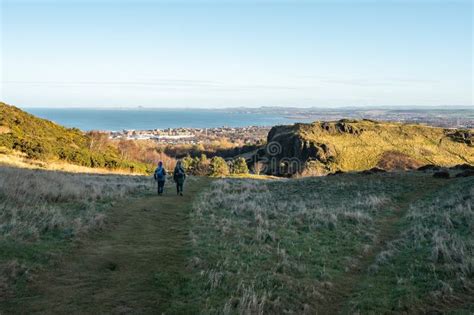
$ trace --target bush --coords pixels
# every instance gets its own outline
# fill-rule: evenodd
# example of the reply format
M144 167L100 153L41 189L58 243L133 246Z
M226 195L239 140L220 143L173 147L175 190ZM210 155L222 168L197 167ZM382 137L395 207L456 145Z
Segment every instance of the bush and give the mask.
M214 157L211 159L210 166L210 171L211 171L210 175L213 176L217 177L221 176L225 176L229 174L229 168L225 160L221 157Z
M243 157L238 157L240 158L235 159L233 163L232 172L234 174L248 174L249 172L249 170L246 161Z

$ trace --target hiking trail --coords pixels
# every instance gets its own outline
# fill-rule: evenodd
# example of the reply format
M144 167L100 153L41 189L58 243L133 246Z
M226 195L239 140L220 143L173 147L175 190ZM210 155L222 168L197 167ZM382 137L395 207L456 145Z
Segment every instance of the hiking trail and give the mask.
M391 241L396 239L400 232L397 224L404 216L413 202L435 192L445 184L445 182L431 178L417 184L420 186L416 190L399 195L400 200L396 203L391 205L394 209L392 213L379 219L377 239L369 252L362 256L358 264L355 268L344 274L342 278L335 279L333 286L327 293L327 300L322 304L318 308L321 314L341 314L352 313L348 308L348 303L353 295L357 293L358 288L358 284L363 279L368 276L368 268L375 260L378 254L385 249L387 244Z
M168 183L164 195L158 196L149 194L120 204L109 210L107 215L108 227L81 240L79 245L61 259L56 266L36 276L26 296L16 298L12 305L10 312L18 313L81 314L161 313L166 310L170 303L169 288L156 279L179 279L186 272L189 212L194 198L209 182L205 179L198 178L186 182L184 196L177 196L174 185Z

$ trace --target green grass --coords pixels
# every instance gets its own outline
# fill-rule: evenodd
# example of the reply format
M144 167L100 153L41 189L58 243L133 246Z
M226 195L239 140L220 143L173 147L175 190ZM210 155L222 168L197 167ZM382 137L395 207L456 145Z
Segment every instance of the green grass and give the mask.
M433 189L437 189L441 183L424 174L399 174L366 175L351 175L293 180L261 181L237 180L218 180L195 206L191 236L194 246L194 255L191 260L199 277L194 280L200 291L198 302L204 313L254 313L313 312L330 309L335 312L346 303L346 295L350 294L353 286L364 279L357 270L368 269L384 242L397 235L396 223L408 209L409 204Z
M190 177L186 184L184 197L176 196L172 182L167 183L165 195L158 197L149 189L137 192L139 197L115 203L101 210L106 216L105 226L74 238L75 242L61 236L62 230L41 233L40 238L34 241L9 236L3 240L0 255L3 279L16 278L15 291L0 303L0 311L7 313L105 313L194 314L371 313L415 313L434 310L463 314L473 310L473 215L472 208L474 178L434 179L431 173L413 172L368 175L352 174L316 178L263 180L234 178L216 179Z
M474 210L473 206L474 194L474 181L472 177L454 180L441 190L433 192L414 202L406 215L399 223L400 234L384 250L372 266L370 275L359 284L359 292L353 296L349 304L353 310L374 310L378 313L388 309L394 311L449 310L474 306Z
M80 313L84 314L99 313L141 313L196 314L198 309L188 297L192 298L197 292L192 289L191 274L187 268L189 253L188 241L189 213L196 193L207 186L208 182L206 178L196 179L190 176L185 185L185 197L177 196L172 182L168 182L163 196L157 197L154 190L141 191L138 198L123 200L106 209L107 221L102 229L91 231L73 243L62 242L53 236L48 243L44 239L36 241L35 246L14 248L22 242L11 242L11 247L1 254L10 258L14 255L21 263L39 258L37 270L30 270L35 277L28 279L17 277L16 291L6 299L0 301L0 311L8 314L17 313Z
M71 247L73 242L84 237L89 233L102 230L108 218L108 210L122 200L149 191L151 187L149 183L150 179L142 176L131 176L72 174L57 172L10 168L2 167L0 173L0 301L5 299L22 290L27 282L32 279L35 272L47 266Z

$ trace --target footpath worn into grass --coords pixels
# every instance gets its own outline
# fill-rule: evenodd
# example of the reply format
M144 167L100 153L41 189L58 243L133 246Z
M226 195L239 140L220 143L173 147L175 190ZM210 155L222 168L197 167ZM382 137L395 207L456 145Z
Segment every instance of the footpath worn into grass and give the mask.
M167 184L167 190L163 196L148 195L111 209L108 215L110 226L104 231L99 232L83 240L77 248L63 258L54 268L36 277L24 294L9 303L4 313L53 313L57 314L78 313L86 314L123 313L163 313L171 307L173 298L170 294L181 281L186 278L186 269L188 233L188 213L191 209L193 200L198 192L207 184L206 178L186 182L184 197L177 196L173 186Z
M358 285L368 277L368 269L370 265L374 263L377 255L385 248L388 243L396 238L399 234L399 221L407 212L411 204L420 199L434 193L445 185L445 181L431 178L425 178L424 180L417 183L417 189L407 193L401 194L394 204L395 210L391 215L383 217L377 222L378 232L375 243L372 249L364 255L359 264L358 264L341 278L336 280L333 284L334 285L327 294L327 301L319 307L322 313L327 314L349 314L354 312L349 304L358 293Z

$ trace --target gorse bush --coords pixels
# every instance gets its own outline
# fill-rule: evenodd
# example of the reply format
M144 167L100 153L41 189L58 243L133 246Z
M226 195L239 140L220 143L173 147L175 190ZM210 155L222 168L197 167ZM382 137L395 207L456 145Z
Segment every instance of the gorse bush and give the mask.
M249 170L245 159L241 157L239 157L234 160L233 160L231 168L233 174L248 174L249 172Z
M224 176L229 175L229 168L225 160L221 157L214 157L211 159L210 166L210 176L218 177L219 176Z
M222 176L226 176L230 174L248 174L249 172L245 159L240 157L233 160L226 160L221 157L216 156L209 160L206 155L203 154L199 157L191 158L193 157L188 156L182 159L183 166L187 173L195 175L206 176L206 175L218 177Z

